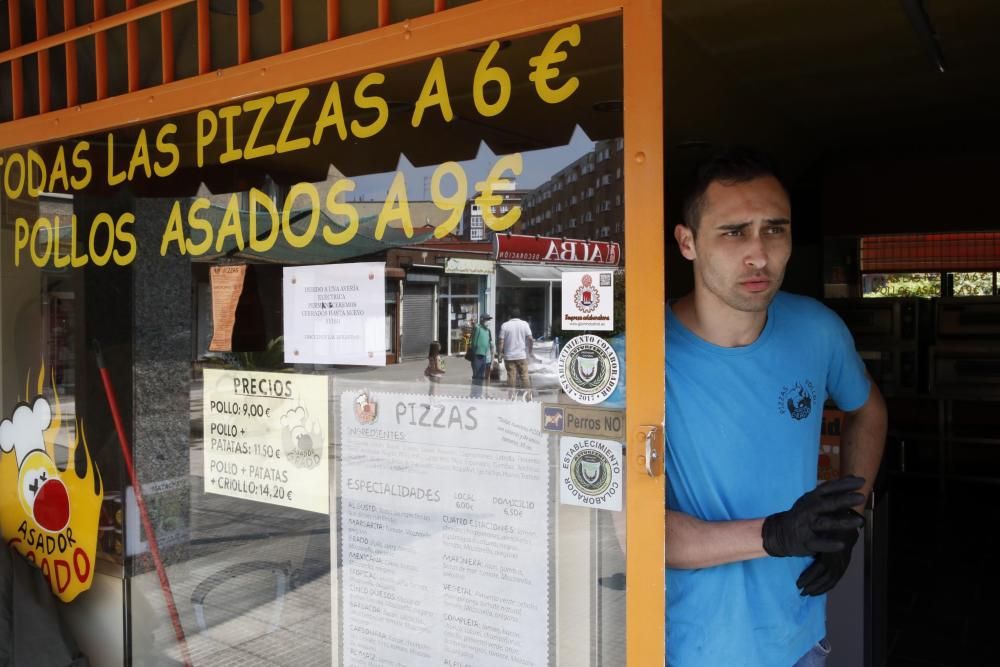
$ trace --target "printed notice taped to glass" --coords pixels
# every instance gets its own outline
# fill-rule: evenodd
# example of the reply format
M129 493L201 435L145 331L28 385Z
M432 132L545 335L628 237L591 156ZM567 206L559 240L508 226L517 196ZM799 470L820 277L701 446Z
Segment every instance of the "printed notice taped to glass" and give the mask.
M549 663L550 559L549 455L546 436L539 427L539 404L379 392L360 389L340 392L341 463L339 476L341 553L342 651L346 664L543 666Z
M328 378L324 376L204 369L204 492L327 514L329 510L328 429Z
M385 263L350 263L313 266L287 267L283 269L284 327L284 359L286 363L309 363L384 366L386 346L385 305Z

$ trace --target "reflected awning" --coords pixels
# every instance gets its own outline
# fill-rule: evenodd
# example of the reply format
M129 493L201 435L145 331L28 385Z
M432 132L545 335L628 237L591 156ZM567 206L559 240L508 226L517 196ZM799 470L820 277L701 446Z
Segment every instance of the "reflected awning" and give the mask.
M549 265L531 265L499 264L500 268L522 281L547 282L561 281L563 268ZM569 270L579 270L579 267L564 267Z

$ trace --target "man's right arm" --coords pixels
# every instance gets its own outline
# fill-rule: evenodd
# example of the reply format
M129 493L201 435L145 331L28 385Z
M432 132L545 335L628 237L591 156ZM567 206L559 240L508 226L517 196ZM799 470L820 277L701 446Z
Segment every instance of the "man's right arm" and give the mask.
M864 484L864 479L852 476L824 483L805 493L787 510L762 518L722 521L705 521L684 513L666 510L665 539L665 560L667 567L682 569L704 568L767 556L808 556L839 551L845 547L842 531L856 530L864 524L861 515L847 510L865 499L858 491Z
M709 522L678 511L667 510L665 527L666 533L666 567L680 569L692 569L709 567L767 556L763 547L762 532L763 519Z

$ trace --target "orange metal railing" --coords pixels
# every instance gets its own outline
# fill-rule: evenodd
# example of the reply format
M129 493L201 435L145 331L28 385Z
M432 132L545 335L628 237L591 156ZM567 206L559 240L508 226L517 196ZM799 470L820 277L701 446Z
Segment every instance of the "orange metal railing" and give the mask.
M97 100L109 98L109 61L108 30L124 26L126 31L125 54L128 93L142 89L143 74L140 61L139 20L154 16L159 16L161 41L162 83L175 82L174 9L196 3L197 74L206 74L212 70L212 28L210 0L125 0L125 10L108 16L106 0L93 0L93 21L78 26L75 0L62 0L62 31L49 33L48 6L44 0L35 1L35 39L26 43L23 39L20 2L12 0L7 3L9 30L9 49L0 52L0 64L10 63L11 73L8 90L0 90L0 97L10 96L12 121L53 111L53 82L49 58L52 48L65 47L65 109L79 105L81 88L78 46L80 39L94 37L94 95ZM235 0L237 63L244 64L254 59L251 48L251 0ZM280 0L280 51L285 54L295 49L293 0ZM26 112L24 58L35 55L37 64L37 111ZM341 37L341 0L326 0L326 40L331 41ZM392 20L392 0L367 0L376 4L378 28L389 25ZM447 0L433 0L433 13L447 10Z

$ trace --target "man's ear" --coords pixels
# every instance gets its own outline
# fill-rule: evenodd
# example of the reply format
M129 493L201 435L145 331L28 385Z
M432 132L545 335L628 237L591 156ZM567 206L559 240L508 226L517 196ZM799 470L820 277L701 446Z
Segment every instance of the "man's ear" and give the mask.
M679 223L674 229L674 236L679 246L682 256L689 260L696 260L696 254L694 236L694 232L688 227Z

